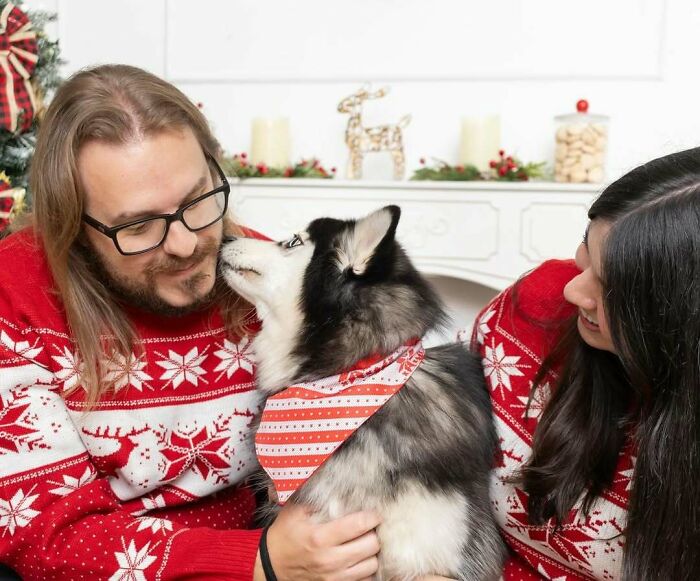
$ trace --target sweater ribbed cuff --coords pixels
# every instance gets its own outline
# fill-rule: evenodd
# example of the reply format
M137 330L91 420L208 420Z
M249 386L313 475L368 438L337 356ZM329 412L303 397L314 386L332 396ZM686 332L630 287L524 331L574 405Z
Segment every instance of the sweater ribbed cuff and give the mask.
M206 528L197 528L184 531L174 539L162 579L172 579L184 574L207 580L223 579L241 581L252 581L257 553L262 529L248 530L218 530Z

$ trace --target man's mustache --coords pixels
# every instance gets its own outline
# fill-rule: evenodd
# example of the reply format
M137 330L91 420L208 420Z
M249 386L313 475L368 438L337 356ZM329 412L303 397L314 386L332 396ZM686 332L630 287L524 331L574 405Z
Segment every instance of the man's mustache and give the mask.
M219 250L220 242L216 240L209 239L201 242L197 247L192 255L186 258L181 258L169 256L153 264L146 266L144 270L145 273L152 276L161 273L166 273L174 271L181 270L200 263L206 258L210 256L216 256Z

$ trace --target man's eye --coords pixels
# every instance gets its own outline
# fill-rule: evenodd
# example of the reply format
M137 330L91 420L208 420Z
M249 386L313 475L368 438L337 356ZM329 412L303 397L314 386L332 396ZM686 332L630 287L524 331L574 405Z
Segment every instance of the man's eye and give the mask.
M129 235L136 235L144 233L152 224L148 223L149 222L146 222L134 225L133 225L123 229L124 232Z
M288 249L294 248L294 247L298 246L303 245L303 241L301 237L297 234L291 239L285 243L284 242L284 247Z

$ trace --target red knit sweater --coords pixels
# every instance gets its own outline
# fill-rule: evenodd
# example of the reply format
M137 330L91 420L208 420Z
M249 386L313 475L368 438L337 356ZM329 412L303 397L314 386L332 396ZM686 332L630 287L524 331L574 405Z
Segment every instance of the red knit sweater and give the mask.
M2 240L0 250L0 561L14 567L24 579L100 579L129 580L197 578L251 580L260 531L249 529L255 498L241 483L257 465L248 429L261 404L253 382L254 364L248 351L249 339L227 336L217 311L171 319L130 312L146 353L111 362L104 372L115 382L116 394L100 401L96 409L86 414L82 388L66 399L63 392L79 383L80 364L61 305L51 290L52 282L43 252L28 230Z
M521 280L517 287L517 310L514 306L513 287L498 295L481 313L474 326L472 342L482 355L484 369L491 392L500 444L500 450L492 481L491 496L494 511L511 553L503 574L504 581L526 581L545 578L560 581L584 579L614 580L620 577L624 530L630 483L635 461L627 445L620 455L613 485L595 504L588 516L581 513L577 504L571 512L561 531L555 533L552 526L533 526L528 521L526 495L521 489L507 482L506 478L516 472L530 456L533 437L538 420L550 394L551 381L539 388L526 416L526 406L533 381L544 357L556 342L557 335L532 321L561 320L575 314L575 309L563 299L563 287L579 272L572 261L548 261Z

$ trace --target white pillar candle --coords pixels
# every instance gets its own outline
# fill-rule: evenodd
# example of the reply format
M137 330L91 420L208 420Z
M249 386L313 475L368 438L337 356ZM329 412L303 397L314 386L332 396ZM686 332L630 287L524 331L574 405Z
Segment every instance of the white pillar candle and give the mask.
M498 152L500 148L500 118L496 115L481 117L464 117L462 121L459 162L463 164L472 164L482 171L488 170L489 161L498 158Z
M253 164L263 163L271 167L281 167L289 165L291 144L289 121L287 118L262 118L258 117L253 119L251 137L251 160Z

